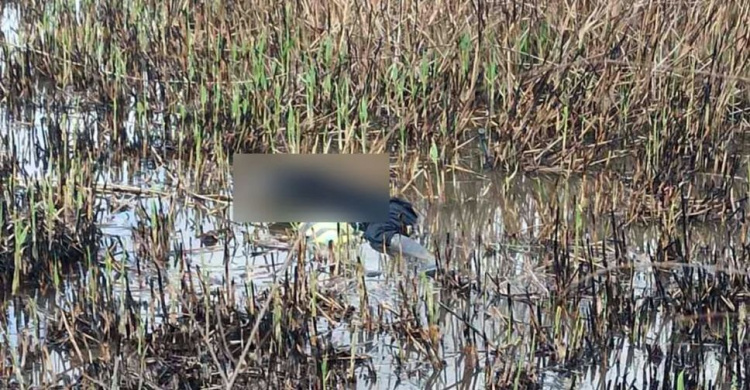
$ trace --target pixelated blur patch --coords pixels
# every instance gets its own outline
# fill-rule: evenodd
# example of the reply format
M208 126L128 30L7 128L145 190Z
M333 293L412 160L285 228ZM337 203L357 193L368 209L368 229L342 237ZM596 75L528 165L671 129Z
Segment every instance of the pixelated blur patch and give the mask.
M389 159L387 154L234 154L232 167L233 179L233 220L243 223L278 222L316 222L320 221L351 222L386 222L388 214L389 190Z

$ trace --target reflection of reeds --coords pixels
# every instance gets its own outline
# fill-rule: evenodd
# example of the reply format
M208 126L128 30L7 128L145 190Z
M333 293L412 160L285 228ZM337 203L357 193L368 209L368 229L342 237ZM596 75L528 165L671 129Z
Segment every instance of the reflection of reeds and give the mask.
M99 243L99 232L94 222L96 218L94 206L95 192L90 186L91 178L90 167L73 166L73 170L66 183L54 183L50 181L39 181L28 184L30 180L12 176L0 177L1 200L0 207L0 265L3 275L1 284L8 287L12 285L15 292L21 285L59 283L59 271L61 266L83 261L92 266L97 264L96 256Z
M179 303L181 314L169 323L155 324L138 314L137 308L125 305L126 311L122 313L91 304L94 297L83 295L73 311L56 313L57 327L50 331L49 337L54 345L73 347L91 382L116 375L121 386L136 386L140 383L163 386L178 383L237 385L245 387L260 383L284 386L293 383L315 383L316 369L327 364L330 376L344 376L351 361L359 367L368 362L366 358L335 349L325 335L319 335L315 329L321 321L329 321L329 326L345 320L349 312L337 293L325 290L306 291L304 281L282 281L279 291L264 290L252 297L247 310L232 308L222 295L192 297ZM268 302L268 311L258 310L266 305L262 302ZM92 355L87 351L98 351Z
M567 181L558 183L541 179L513 181L511 186L491 185L489 189L482 188L481 182L470 182L447 197L451 200L426 209L426 222L445 261L455 258L454 269L468 277L480 299L496 303L505 302L502 316L493 319L491 328L506 328L506 343L522 337L536 339L536 344L527 345L535 354L572 368L619 351L613 346L606 346L606 335L624 331L642 348L645 362L658 365L678 354L685 358L689 352L685 348L665 356L667 346L657 346L640 338L654 321L654 312L667 311L677 327L673 332L696 343L733 343L734 331L729 320L745 304L738 303L749 290L741 255L731 249L733 240L744 240L744 219L731 218L741 225L724 230L717 236L712 223L704 223L689 212L696 203L683 194L671 194L665 206L652 209L659 219L644 226L624 221L628 214L624 212L599 214L590 210L609 208L598 203L608 200L599 195L605 182ZM518 380L536 381L538 372L523 363L508 366L499 363L514 360L501 357L493 368L492 386L513 387ZM634 277L652 269L654 277L645 279L648 289L635 294ZM702 195L698 182L688 187L694 198L710 199L714 194ZM486 332L467 322L466 327L480 339L486 337ZM468 253L456 256L462 240L468 241ZM713 218L727 221L726 215L719 211ZM733 213L744 212L744 204L738 203ZM515 311L518 306L529 308L524 315ZM502 349L502 356L512 355L513 350ZM482 242L487 246L487 251L478 250ZM452 316L466 318L452 310ZM647 254L631 256L634 251ZM512 326L518 320L522 326ZM643 379L653 382L656 377Z
M443 346L448 341L483 372L488 388L538 387L543 365L578 371L619 353L618 344L609 340L627 338L630 348L642 350L645 364L676 364L692 357L690 350L700 343L721 345L736 351L744 345L731 318L744 318L742 298L749 292L745 274L737 269L745 258L728 259L726 251L701 248L703 242L728 246L696 230L683 242L681 217L638 242L637 226L623 224L621 215L594 218L584 211L595 203L590 195L565 198L565 194L584 194L576 184L527 179L516 184L486 189L482 183L467 184L449 196L462 202L435 204L414 203L423 213L441 260L472 286L455 291L447 281L439 290L432 280L396 279L398 298L392 305L381 305L373 312L371 293L361 268L357 267L355 288L359 307L350 306L351 299L327 286L316 270L308 271L304 261L287 260L289 276L278 280L277 289L266 290L249 283L242 305L224 287L217 289L204 280L194 287L171 286L166 278L151 286L153 301L144 313L128 295L115 299L106 276L98 289L81 285L73 308L55 314L51 338L57 347L70 351L87 371L89 384L116 376L121 385L149 383L165 386L179 382L221 385L234 379L236 385L261 384L312 383L329 386L351 379L352 373L367 372L368 356L362 353L359 339L344 347L333 347L330 331L345 324L366 339L385 332L395 339L398 365L407 370L411 361L422 361L433 370L447 370ZM169 207L143 212L144 238L157 237L152 246L159 248L159 232L171 230ZM659 313L670 313L672 344L657 344L647 332L666 333L664 327L651 328ZM652 287L635 295L634 277L645 269L653 269ZM207 361L211 369L199 370L195 359ZM636 258L629 253L639 247L647 255ZM697 375L679 366L687 381ZM540 225L552 221L549 229L531 228L532 224ZM166 294L178 294L175 302L167 304ZM478 191L486 197L472 200ZM186 262L184 272L193 272Z

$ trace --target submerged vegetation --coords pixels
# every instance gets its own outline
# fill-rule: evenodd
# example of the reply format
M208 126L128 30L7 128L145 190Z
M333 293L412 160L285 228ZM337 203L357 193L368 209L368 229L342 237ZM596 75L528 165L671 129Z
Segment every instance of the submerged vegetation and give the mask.
M0 3L0 381L3 387L164 388L438 388L744 388L748 386L749 217L750 158L745 137L750 129L750 5L731 1L554 1L538 2L439 1L269 2L114 0L26 0ZM232 221L231 155L245 153L390 153L393 191L413 200L425 217L420 239L434 251L440 271L435 279L413 275L405 258L382 258L363 248L328 252L327 265L309 258L302 237Z

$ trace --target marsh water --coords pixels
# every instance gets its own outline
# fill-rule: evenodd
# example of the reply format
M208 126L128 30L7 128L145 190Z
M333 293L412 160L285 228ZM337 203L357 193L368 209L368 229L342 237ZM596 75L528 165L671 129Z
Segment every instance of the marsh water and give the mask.
M653 345L665 351L680 340L672 333L675 317L656 308L638 337L624 329L612 329L606 353L580 357L578 364L562 366L543 357L534 357L528 328L536 315L527 304L513 303L501 295L507 292L542 302L549 299L551 286L546 264L551 260L543 254L550 249L544 242L555 223L556 205L561 199L595 193L582 178L514 177L490 173L482 175L467 175L446 182L444 194L437 199L422 199L419 180L406 194L422 215L421 240L429 247L451 252L447 266L467 271L484 286L465 295L442 289L440 284L430 280L419 283L418 294L429 292L440 306L437 322L442 336L437 353L445 366L436 368L419 348L406 347L391 334L358 329L350 324L341 324L328 330L336 347L369 357L374 373L362 372L355 388L484 388L490 347L482 341L514 343L520 347L502 358L513 365L527 357L537 373L535 379L544 389L599 389L615 385L646 389L665 376L667 360L655 363L649 358ZM169 234L173 249L179 247L183 257L201 270L191 277L202 278L211 287L225 286L227 274L237 287L251 282L260 287L271 283L284 272L287 238L275 236L260 227L231 224L234 238L205 245L198 236L226 225L222 216L213 215L188 199L171 196L118 194L101 196L99 225L103 233L103 246L129 276L130 291L145 315L154 317L153 327L163 320L153 288L157 273L146 263L139 264L135 231L141 217L135 211L139 204L149 211L156 203L173 213L174 225ZM2 341L12 350L20 348L18 343L45 342L45 321L49 313L72 306L74 285L88 282L84 273L70 275L58 291L29 290L3 302ZM399 285L408 269L392 267L394 259L387 259L363 244L357 250L368 273L380 275L365 278L369 308L362 308L355 274L334 277L327 273L319 274L320 283L327 284L349 296L357 312L399 307ZM626 229L627 255L643 267L633 269L629 283L636 306L657 295L648 255L659 246L659 228L635 225ZM124 160L121 165L102 168L101 185L112 184L169 193L173 190L166 170L176 170L177 161L161 166L151 159ZM2 123L2 137L10 137L20 165L31 174L40 172L41 163L33 152L35 143L44 143L44 126L37 124L23 125L6 120ZM707 343L698 347L687 344L682 348L700 348L702 367L693 367L698 383L717 383L733 375L724 365L720 346ZM77 363L66 353L54 353L32 366L26 380L31 384L64 372L74 375ZM707 223L692 227L693 240L706 248L723 248L734 233ZM584 217L576 222L575 213L568 213L570 224L581 224L594 243L606 237L608 218ZM166 296L176 293L185 272L171 264L165 268ZM483 334L481 338L466 335L466 321ZM470 340L474 339L476 362L467 351ZM555 318L544 312L541 319L549 327ZM114 287L122 294L126 288L121 277ZM510 317L516 323L509 338L507 322ZM415 298L424 305L426 294ZM172 309L180 303L166 301ZM238 287L239 298L247 290ZM384 321L396 321L395 313ZM575 324L568 324L570 331L575 331ZM581 310L588 304L582 299Z

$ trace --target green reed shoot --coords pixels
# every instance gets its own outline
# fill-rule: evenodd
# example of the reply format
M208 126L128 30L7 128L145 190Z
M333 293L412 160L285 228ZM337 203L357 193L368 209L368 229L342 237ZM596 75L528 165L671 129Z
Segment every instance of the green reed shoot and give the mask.
M13 226L14 228L14 244L15 248L14 253L14 275L12 287L12 293L16 294L20 286L22 271L25 268L23 263L24 251L27 235L28 235L30 226L23 223L25 218L17 218L14 222Z

